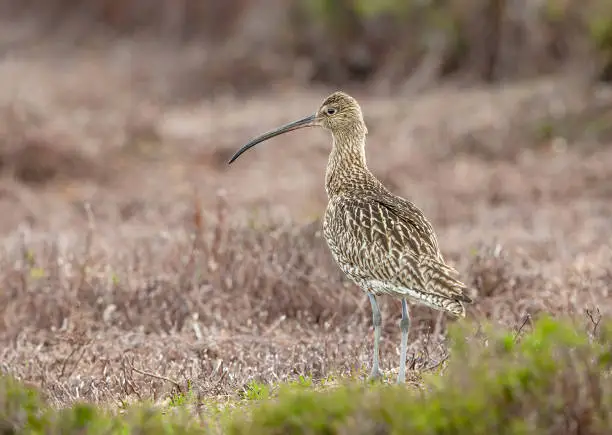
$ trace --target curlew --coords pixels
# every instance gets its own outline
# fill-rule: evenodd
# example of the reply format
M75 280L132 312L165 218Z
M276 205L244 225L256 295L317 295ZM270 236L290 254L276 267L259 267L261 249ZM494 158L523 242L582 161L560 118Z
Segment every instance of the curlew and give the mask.
M342 271L367 294L371 305L374 331L374 346L370 380L382 377L379 364L379 347L382 319L376 296L389 295L401 300L402 313L400 322L401 338L398 383L405 383L408 335L410 327L410 318L407 303L420 304L460 317L465 317L464 303L471 303L467 287L458 278L458 272L444 261L432 226L420 209L411 202L390 192L369 170L366 163L365 144L368 131L358 101L345 93L338 91L327 97L317 111L311 115L268 132L252 140L236 152L230 160L229 165L248 149L274 136L304 127L319 126L331 132L333 143L326 171L325 186L329 201L323 219L323 234L335 261Z

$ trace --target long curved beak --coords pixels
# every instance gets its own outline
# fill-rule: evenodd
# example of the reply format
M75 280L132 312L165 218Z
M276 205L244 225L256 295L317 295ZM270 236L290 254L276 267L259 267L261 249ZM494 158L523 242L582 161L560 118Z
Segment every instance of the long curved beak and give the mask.
M249 149L262 142L278 135L301 128L315 126L316 124L316 115L313 114L307 117L290 123L268 132L252 140L237 151L231 158L228 163L229 165L238 158L238 157Z

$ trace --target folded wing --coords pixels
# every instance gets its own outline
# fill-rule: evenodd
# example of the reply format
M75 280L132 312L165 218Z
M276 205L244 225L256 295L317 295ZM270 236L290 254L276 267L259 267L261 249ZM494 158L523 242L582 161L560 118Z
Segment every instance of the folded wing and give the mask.
M409 297L432 306L452 301L470 303L471 299L467 295L467 288L458 278L458 271L445 263L438 246L438 241L431 225L418 208L408 201L398 197L360 194L359 198L341 194L334 198L328 209L326 237L329 241L332 254L343 270L357 282L364 286L378 287L372 291Z

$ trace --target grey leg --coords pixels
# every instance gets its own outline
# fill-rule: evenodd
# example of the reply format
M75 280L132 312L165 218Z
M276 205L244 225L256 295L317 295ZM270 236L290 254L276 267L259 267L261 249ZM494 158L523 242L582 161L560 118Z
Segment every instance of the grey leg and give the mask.
M382 319L378 305L374 295L370 293L368 293L369 300L371 304L372 309L374 332L374 350L371 374L370 375L369 380L378 379L382 377L382 373L379 367L379 344L381 332Z
M397 384L405 382L406 369L407 347L408 335L410 327L410 319L406 300L402 298L402 317L400 321L401 337L400 360L399 372L397 380Z

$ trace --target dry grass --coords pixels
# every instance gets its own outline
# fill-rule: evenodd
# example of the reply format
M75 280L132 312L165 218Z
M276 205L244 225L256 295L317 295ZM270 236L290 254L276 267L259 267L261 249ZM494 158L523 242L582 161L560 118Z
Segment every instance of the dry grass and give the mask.
M142 72L117 55L64 58L62 67L44 58L17 58L1 64L0 82L11 83L11 89L0 89L3 118L0 134L2 146L0 288L0 369L40 386L54 404L63 406L79 398L108 403L147 398L164 400L170 391L186 388L188 379L202 396L234 397L251 378L272 382L307 374L319 379L335 373L345 375L369 367L372 341L370 311L366 298L340 275L320 237L318 220L324 207L323 173L329 145L324 133L292 134L256 149L229 170L225 165L226 156L252 135L313 110L328 90L279 90L240 101L231 96L194 103L173 103L155 98L155 79L132 87L134 74ZM511 328L530 328L526 318L545 313L574 315L586 320L585 309L604 317L611 314L612 249L608 235L612 230L612 149L606 133L610 97L597 87L596 100L573 83L544 80L493 89L458 90L446 86L421 96L383 97L357 90L370 131L368 156L371 167L393 190L414 200L434 222L444 252L479 293L468 315L477 320L488 319ZM446 318L425 308L414 308L408 364L418 375L446 358ZM384 331L382 346L383 369L397 368L399 303L382 299ZM45 144L53 152L82 159L64 166L65 160L52 161L38 150L34 156L22 157L28 143ZM600 120L596 134L586 134L578 115L596 104ZM19 162L42 179L33 185L21 174ZM38 159L52 167L51 175L38 167ZM107 84L103 91L90 82ZM569 119L578 120L568 132Z

